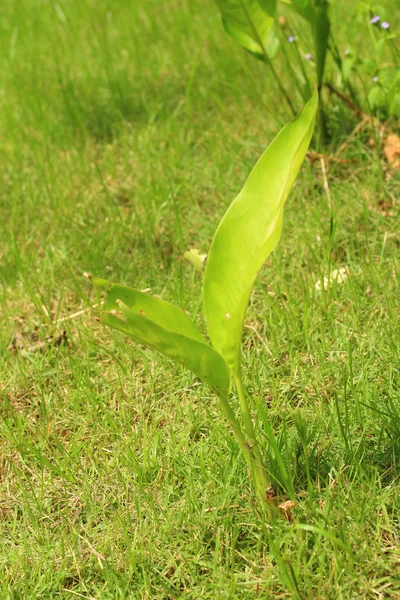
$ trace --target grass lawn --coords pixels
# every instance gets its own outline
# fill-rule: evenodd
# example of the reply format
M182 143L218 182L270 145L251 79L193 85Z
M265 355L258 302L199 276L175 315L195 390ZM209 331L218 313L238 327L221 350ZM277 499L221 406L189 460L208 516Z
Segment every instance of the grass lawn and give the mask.
M382 184L379 161L366 126L349 140L337 161L306 161L288 202L282 240L258 278L248 311L243 346L247 388L253 398L264 405L297 495L291 521L283 515L270 528L257 517L245 463L210 390L185 371L99 324L93 306L97 301L84 272L145 289L183 307L205 329L199 300L201 277L182 256L189 247L207 252L217 224L263 150L289 117L265 66L237 48L225 34L213 0L78 1L4 0L0 8L0 315L0 598L5 600L56 599L270 599L400 599L400 482L399 201L399 171ZM336 150L359 122L353 113L327 96ZM280 466L260 425L259 432L270 474L279 488ZM339 268L347 268L348 279L318 292L315 283ZM345 47L351 24L342 21L339 37ZM397 0L382 1L395 15Z

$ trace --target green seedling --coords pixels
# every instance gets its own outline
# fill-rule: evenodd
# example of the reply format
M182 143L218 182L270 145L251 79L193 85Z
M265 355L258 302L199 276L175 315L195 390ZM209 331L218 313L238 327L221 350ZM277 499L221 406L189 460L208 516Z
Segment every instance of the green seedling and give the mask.
M280 77L274 68L272 60L276 53L279 45L275 23L277 0L215 0L221 12L222 21L225 31L237 44L268 64L281 92L287 103L292 114L296 114L292 101L284 86Z
M279 48L277 0L215 0L220 10L224 28L227 33L237 44L268 64L280 90L291 112L296 113L291 95L287 90L283 80L273 65L273 60ZM315 76L319 91L322 87L330 30L330 20L328 14L329 5L328 0L292 0L288 5L296 14L305 19L310 27L313 40L313 52L315 59ZM297 74L293 64L290 64L290 68L300 89L304 100L309 96L308 82L306 77L306 85L303 84L303 78L306 74L303 65L301 65L302 74ZM326 138L325 119L320 102L319 113L320 131L321 137ZM286 58L290 60L284 50Z
M292 114L296 114L296 104L299 93L303 104L310 97L311 81L316 80L319 93L325 87L358 115L363 111L368 113L396 117L400 114L399 73L400 53L397 42L400 33L386 20L386 12L384 8L366 0L347 7L347 22L356 24L348 27L348 39L345 48L340 49L335 38L339 23L335 19L334 3L328 0L215 0L220 11L224 30L237 44L268 65L279 89ZM322 94L319 94L318 120L319 124L316 146L325 145L330 141L330 130ZM352 49L355 27L362 27L371 40L370 51L364 57ZM329 51L333 60L330 64L338 69L337 77L327 83L326 66ZM296 89L288 89L288 78L283 76L286 69ZM279 68L274 67L279 50L282 61Z
M106 290L101 319L102 323L123 332L139 343L159 352L188 368L213 389L241 448L251 474L257 496L264 506L268 500L266 492L270 485L250 409L250 404L244 388L241 370L241 340L245 314L255 280L267 257L278 243L281 235L284 205L303 161L313 133L318 101L317 90L297 117L283 128L263 154L251 172L242 190L229 207L216 232L209 252L204 276L203 301L208 333L212 346L206 340L188 316L179 308L160 299L119 284L113 284L92 277L94 285ZM231 403L232 382L236 387L240 408L240 418Z

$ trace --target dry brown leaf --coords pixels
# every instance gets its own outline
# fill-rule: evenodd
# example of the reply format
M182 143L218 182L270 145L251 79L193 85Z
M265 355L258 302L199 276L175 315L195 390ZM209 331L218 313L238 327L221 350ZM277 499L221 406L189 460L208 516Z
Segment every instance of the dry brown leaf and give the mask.
M266 491L266 496L269 501L273 500L273 499L277 498L277 492L274 486L269 486Z
M400 138L397 134L391 133L387 137L384 143L384 150L385 156L391 168L400 169Z
M286 518L289 522L292 520L292 516L291 512L294 507L295 509L295 503L292 501L288 500L280 504L278 508L282 510L284 513Z
M38 328L36 328L31 332L16 332L11 342L8 347L10 351L18 353L24 356L26 356L31 353L42 352L46 352L51 347L58 347L64 345L68 345L68 339L66 331L62 331L61 333L54 336L48 336L44 339L39 338Z

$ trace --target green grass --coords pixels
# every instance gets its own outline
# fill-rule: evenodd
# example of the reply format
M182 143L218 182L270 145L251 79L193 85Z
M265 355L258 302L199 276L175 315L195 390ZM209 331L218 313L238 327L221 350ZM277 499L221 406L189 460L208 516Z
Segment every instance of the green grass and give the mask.
M246 383L256 406L264 406L297 497L291 523L283 517L270 528L256 516L245 463L210 391L188 373L99 325L91 308L96 300L83 271L150 290L184 307L204 326L197 302L202 280L182 258L189 246L207 252L217 224L257 158L288 117L263 65L236 48L225 36L212 0L131 3L100 1L46 3L42 0L4 1L0 10L0 149L2 169L0 188L0 298L2 325L0 344L1 418L0 453L0 599L254 599L259 598L394 599L400 597L400 537L399 204L389 200L399 194L399 173L384 184L388 195L383 199L376 153L369 145L370 130L364 128L345 148L345 164L328 163L329 201L319 162L305 164L288 203L283 239L258 279L250 305L243 342ZM329 109L338 124L337 141L343 141L358 121L334 101ZM267 464L277 486L283 481L278 457L272 452L258 411ZM318 294L316 280L346 265L349 279ZM45 339L66 330L68 344L52 347Z

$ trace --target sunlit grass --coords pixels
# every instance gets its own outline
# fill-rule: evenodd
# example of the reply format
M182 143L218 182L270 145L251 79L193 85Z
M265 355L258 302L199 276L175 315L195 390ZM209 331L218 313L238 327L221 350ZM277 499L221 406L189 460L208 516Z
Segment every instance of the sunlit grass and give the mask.
M384 183L387 195L383 201L376 154L369 144L370 132L364 128L348 145L339 164L325 160L329 189L325 187L320 160L305 165L288 203L284 237L259 277L249 309L243 343L249 393L265 407L298 499L290 522L283 516L270 531L255 515L245 464L211 393L189 374L100 326L91 309L96 300L83 272L145 288L181 305L203 323L197 304L201 280L182 256L192 246L206 253L225 208L239 190L256 159L287 118L283 104L273 92L264 67L234 47L224 35L213 2L128 3L25 2L23 6L9 0L1 8L0 148L2 168L0 200L0 299L3 328L0 341L1 411L0 463L1 598L21 598L211 598L396 598L400 595L399 496L400 431L398 210L399 174ZM330 107L339 122L338 138L344 140L358 120L334 104ZM341 266L348 268L347 280L319 293L314 284ZM282 471L274 454L268 464L277 484L282 483ZM64 329L69 343L52 347L48 337L58 338ZM271 451L260 419L260 433L267 457Z

